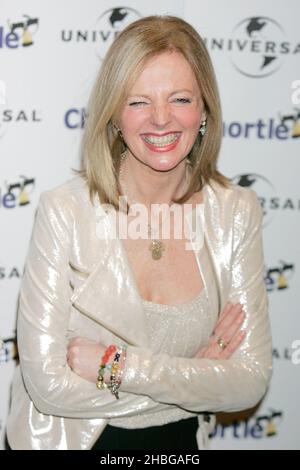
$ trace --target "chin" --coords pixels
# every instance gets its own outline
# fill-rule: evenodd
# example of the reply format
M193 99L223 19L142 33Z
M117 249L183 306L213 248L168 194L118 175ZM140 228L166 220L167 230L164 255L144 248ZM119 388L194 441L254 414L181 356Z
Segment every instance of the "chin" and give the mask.
M177 165L184 159L181 157L177 157L167 156L160 155L160 156L153 158L149 159L148 161L148 165L152 168L158 171L169 171L177 167Z

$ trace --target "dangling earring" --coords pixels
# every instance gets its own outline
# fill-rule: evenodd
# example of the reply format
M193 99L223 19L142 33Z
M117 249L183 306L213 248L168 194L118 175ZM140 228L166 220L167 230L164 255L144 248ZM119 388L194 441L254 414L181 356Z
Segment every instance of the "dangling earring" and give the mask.
M125 140L123 139L123 135L121 129L114 123L113 122L113 126L115 130L116 130L119 135L119 137L122 139L120 140Z
M202 122L198 132L203 136L201 137L203 137L206 131L207 122L206 117Z

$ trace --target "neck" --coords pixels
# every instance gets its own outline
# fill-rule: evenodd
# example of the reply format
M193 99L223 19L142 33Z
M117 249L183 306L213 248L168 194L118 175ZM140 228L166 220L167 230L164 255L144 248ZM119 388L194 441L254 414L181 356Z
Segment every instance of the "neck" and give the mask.
M127 197L129 204L137 202L149 207L153 204L166 204L171 205L173 200L178 198L186 192L188 181L190 171L185 159L176 166L178 167L166 172L162 172L154 170L127 153L127 155L121 163L120 178L120 182L123 194Z

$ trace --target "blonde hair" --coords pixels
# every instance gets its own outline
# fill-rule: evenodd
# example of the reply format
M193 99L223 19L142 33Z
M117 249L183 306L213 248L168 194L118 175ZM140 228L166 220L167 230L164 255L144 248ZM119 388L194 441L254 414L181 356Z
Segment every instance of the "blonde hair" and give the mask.
M88 114L82 144L83 156L82 169L79 173L86 179L91 199L98 193L100 202L112 204L118 209L120 192L118 181L118 174L120 162L120 156L126 148L124 142L113 124L122 110L122 106L131 87L141 72L146 61L152 57L161 53L172 51L180 52L189 63L194 73L201 92L207 119L206 134L202 137L199 133L189 155L192 166L191 181L186 193L179 199L173 202L183 203L212 179L226 187L228 180L217 169L217 162L222 136L222 122L220 102L217 85L213 68L207 49L202 39L193 27L180 18L171 16L148 16L132 23L123 30L114 41L107 53L103 62L90 97L88 108Z

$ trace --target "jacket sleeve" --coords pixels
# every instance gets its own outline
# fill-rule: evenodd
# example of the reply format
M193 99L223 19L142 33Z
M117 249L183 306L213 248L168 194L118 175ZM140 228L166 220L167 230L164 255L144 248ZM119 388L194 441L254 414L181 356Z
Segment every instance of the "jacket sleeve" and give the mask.
M128 392L147 395L156 401L177 405L191 411L202 412L236 411L254 406L264 396L271 374L272 354L267 296L263 278L264 268L261 225L262 213L256 194L251 190L243 189L234 218L232 259L231 266L232 282L228 300L242 303L246 314L245 327L247 334L239 349L229 359L223 360L171 357L166 354L152 354L149 350L132 346L128 348L126 366L121 389Z
M119 401L107 390L99 391L95 385L81 378L71 371L66 362L67 341L67 332L71 306L70 301L71 289L69 283L69 254L72 241L72 209L70 201L65 201L51 192L46 192L41 195L22 280L19 302L17 332L21 371L26 390L38 411L45 414L74 418L108 418L122 416L132 416L140 412L157 411L168 408L170 406L157 403L145 396L139 396L128 393L120 393Z

